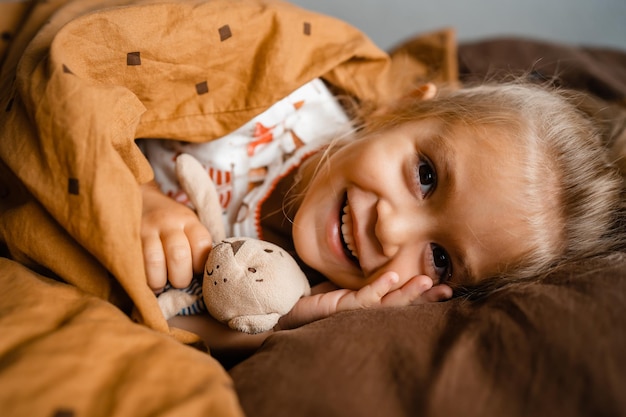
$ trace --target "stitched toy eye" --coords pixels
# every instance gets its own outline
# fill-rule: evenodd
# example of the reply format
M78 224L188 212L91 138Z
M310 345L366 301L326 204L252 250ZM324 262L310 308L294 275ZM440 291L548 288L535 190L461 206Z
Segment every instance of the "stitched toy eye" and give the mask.
M255 273L258 271L254 268L250 267L248 269L249 272Z

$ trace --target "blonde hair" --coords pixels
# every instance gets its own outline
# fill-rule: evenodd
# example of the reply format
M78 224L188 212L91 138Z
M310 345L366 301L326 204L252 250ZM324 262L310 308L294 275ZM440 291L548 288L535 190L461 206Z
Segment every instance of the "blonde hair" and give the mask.
M393 107L364 119L362 134L383 130L410 121L435 118L447 125L464 126L471 128L490 126L506 129L514 134L501 136L513 138L526 156L524 195L530 213L526 219L534 236L528 237L533 248L522 260L510 265L497 276L483 281L478 287L455 288L456 294L487 293L510 283L539 279L548 272L571 261L601 255L624 247L626 236L624 229L624 180L609 158L606 145L612 139L603 137L587 115L579 109L580 96L531 84L515 83L484 85L442 93L430 100L402 100Z

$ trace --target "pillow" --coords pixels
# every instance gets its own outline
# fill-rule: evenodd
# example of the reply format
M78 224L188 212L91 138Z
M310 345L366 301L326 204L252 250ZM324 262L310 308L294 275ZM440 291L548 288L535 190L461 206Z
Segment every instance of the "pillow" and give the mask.
M550 276L542 282L512 286L480 301L457 299L442 303L420 305L402 308L342 313L292 331L279 332L268 339L259 352L230 370L244 413L257 416L346 416L461 415L466 416L617 415L626 410L626 354L626 255L616 255L606 259L585 262Z
M477 81L502 79L513 74L527 73L533 79L540 82L549 81L566 88L587 92L606 101L626 103L626 50L595 47L587 47L542 41L517 38L497 38L461 44L458 49L459 74L462 81Z

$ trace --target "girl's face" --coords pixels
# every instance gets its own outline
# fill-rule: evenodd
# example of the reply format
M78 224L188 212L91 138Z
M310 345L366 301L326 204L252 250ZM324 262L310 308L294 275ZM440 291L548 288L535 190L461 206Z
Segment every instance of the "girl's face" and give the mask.
M294 220L293 234L296 250L303 261L340 287L358 289L371 282L385 272L394 271L401 276L397 289L414 276L427 275L435 283L472 284L504 269L531 249L522 195L525 184L521 152L501 129L490 127L475 129L455 127L444 130L441 123L433 120L423 120L409 123L349 143L330 156L312 177Z

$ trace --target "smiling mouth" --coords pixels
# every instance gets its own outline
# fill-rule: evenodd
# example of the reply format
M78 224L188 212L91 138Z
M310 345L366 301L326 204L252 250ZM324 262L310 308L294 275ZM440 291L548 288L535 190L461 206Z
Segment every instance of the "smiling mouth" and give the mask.
M356 248L353 230L353 222L352 215L350 211L350 207L346 196L344 200L344 203L341 208L340 217L340 235L344 251L347 256L356 266L360 268L360 265Z

